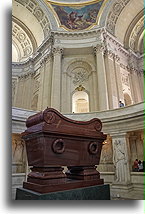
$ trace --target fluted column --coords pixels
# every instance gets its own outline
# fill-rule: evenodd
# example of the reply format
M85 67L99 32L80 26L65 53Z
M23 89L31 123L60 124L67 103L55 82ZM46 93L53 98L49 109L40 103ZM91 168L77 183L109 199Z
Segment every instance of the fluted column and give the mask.
M116 55L115 54L114 61L115 70L116 80L117 92L118 102L120 101L118 100L124 101L123 89L122 84L121 78L120 67L120 58Z
M107 77L108 94L109 104L109 109L119 108L118 107L118 96L117 91L116 76L115 72L114 59L115 55L111 50L107 50L105 56L105 65Z
M51 98L51 107L52 107L58 110L59 111L61 111L61 78L62 80L61 74L62 76L61 69L62 52L62 49L58 47L54 48L53 49L53 66L52 81Z
M44 83L43 88L43 92L42 107L44 110L46 107L50 107L51 105L51 94L52 78L52 55L51 53L45 57L45 63L44 78L43 85Z
M62 92L61 107L61 112L63 113L70 112L70 109L68 107L70 106L70 102L68 94L68 91L70 95L70 86L69 88L68 83L69 79L67 78L67 74L68 73L64 72L62 74Z
M142 99L140 86L138 74L136 70L132 69L131 68L130 75L130 80L132 87L131 87L134 100L135 104L136 103L143 101Z
M115 183L120 184L126 184L124 185L131 183L130 170L131 172L130 165L130 150L129 141L129 137L127 133L117 133L113 135L110 136L112 136L113 154L113 161L115 169Z
M96 71L92 71L93 86L93 93L94 107L90 110L93 111L99 111L99 103L97 97L98 99L98 90L97 81L98 83L97 78L97 72Z
M102 44L98 44L95 48L94 46L94 52L96 60L96 65L97 77L98 93L99 109L100 110L105 110L109 109L108 102L108 97L107 82L105 66L104 61L104 49Z
M38 110L43 110L43 99L44 85L44 80L45 76L44 78L45 74L44 76L45 70L45 59L43 58L40 63L40 85L39 89L38 104Z
M142 70L138 72L138 77L140 86L141 98L142 102L144 99L144 71Z

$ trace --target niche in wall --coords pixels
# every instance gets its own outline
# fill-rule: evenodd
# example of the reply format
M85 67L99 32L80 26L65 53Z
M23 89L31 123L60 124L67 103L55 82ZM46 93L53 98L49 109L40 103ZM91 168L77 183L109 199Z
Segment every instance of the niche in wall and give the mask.
M84 113L89 112L89 97L87 93L83 91L78 91L74 93L72 97L72 112L77 113Z

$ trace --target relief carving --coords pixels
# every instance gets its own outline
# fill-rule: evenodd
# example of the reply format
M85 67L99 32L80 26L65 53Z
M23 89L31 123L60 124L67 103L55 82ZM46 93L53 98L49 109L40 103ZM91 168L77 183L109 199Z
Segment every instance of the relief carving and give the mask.
M20 139L14 139L13 142L13 162L16 163L22 163L24 159L24 141Z
M100 162L103 163L112 163L113 160L112 159L113 154L112 149L112 143L110 139L107 139L107 140L103 145L102 147L101 158Z
M73 83L74 85L83 83L84 82L88 80L89 76L89 75L88 71L83 68L78 68L74 70L73 70L71 74L72 74L73 79Z

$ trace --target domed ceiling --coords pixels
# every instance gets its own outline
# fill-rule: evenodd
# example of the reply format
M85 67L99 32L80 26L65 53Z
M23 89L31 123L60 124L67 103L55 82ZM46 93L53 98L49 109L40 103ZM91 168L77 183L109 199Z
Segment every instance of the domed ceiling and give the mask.
M105 3L107 1L103 0L83 1L67 1L67 3L63 1L52 1L46 0L47 5L51 8L58 22L59 26L64 28L66 30L71 31L86 30L92 28L93 26L97 24L99 14L101 13L101 9Z
M103 27L106 26L106 28L110 33L115 35L120 42L125 45L126 48L129 48L136 52L143 53L143 38L145 33L143 23L144 18L143 7L143 1L141 0L135 1L137 0L66 0L13 0L12 21L13 21L12 28L12 58L13 62L19 62L26 61L37 49L42 43L49 35L51 31L66 31L70 32L83 31L99 27Z

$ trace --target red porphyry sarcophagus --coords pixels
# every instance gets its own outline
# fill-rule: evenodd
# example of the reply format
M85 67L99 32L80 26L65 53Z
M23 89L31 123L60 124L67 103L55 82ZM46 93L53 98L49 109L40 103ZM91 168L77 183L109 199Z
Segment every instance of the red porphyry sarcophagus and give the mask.
M25 141L28 160L28 165L31 166L31 171L28 175L27 182L23 182L23 187L40 193L45 193L77 188L101 184L103 184L103 179L100 179L100 175L95 166L99 164L102 146L103 141L107 138L101 131L102 127L102 123L99 119L95 118L89 121L78 121L72 120L64 116L54 109L48 108L43 111L34 115L29 117L26 122L27 127L26 131L22 133L22 137ZM63 172L63 166L67 166L68 170L67 172Z

